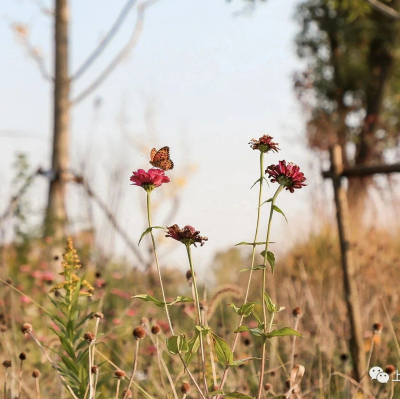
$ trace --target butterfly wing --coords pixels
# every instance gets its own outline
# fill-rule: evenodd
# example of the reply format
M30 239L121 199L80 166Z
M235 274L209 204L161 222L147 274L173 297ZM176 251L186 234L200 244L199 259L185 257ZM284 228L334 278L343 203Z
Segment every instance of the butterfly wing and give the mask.
M152 149L151 154L151 158L150 162L152 166L159 168L163 170L168 170L173 169L174 165L170 158L170 150L168 146L166 146L161 148L161 149L157 151L154 149Z

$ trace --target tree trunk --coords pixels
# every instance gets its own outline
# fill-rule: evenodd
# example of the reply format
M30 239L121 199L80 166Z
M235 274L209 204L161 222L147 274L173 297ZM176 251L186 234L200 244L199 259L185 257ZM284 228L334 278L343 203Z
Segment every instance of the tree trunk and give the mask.
M45 235L52 237L56 246L65 240L65 230L67 218L66 207L66 177L69 164L69 113L70 109L69 94L68 49L68 25L69 15L68 0L55 0L55 58L54 91L53 136L52 157L52 178L50 182L48 201L45 224Z

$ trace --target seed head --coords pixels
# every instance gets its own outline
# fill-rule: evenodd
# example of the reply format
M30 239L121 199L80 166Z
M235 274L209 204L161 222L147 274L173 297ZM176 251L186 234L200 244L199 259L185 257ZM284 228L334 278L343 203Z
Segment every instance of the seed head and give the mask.
M84 334L84 338L87 342L92 343L92 342L95 341L95 337L96 338L94 333L92 332L87 332Z
M126 388L125 390L124 388L123 394L123 398L127 397L127 399L132 399L132 394L131 390L130 390Z
M91 367L91 373L93 374L97 374L98 372L98 366L94 365Z
M340 359L342 362L346 362L348 359L348 355L345 353L344 353L340 355Z
M124 379L126 374L123 370L117 370L114 372L114 376L119 379Z
M161 333L161 328L158 324L154 324L151 328L151 330L152 334L157 335Z
M3 333L7 331L7 326L3 325L1 325L0 328L0 332L4 332Z
M96 312L93 316L95 318L103 319L104 318L104 314L100 312Z
M24 323L21 328L21 332L24 334L27 334L33 331L33 329L32 325L28 323Z
M393 374L396 370L394 366L392 365L387 365L385 369L385 372L389 375Z
M189 384L185 382L185 383L182 384L181 388L181 392L184 394L186 394L190 392L190 386Z
M292 311L292 315L295 319L296 318L300 317L301 313L302 313L300 307L297 307L293 309Z
M26 356L27 357L25 352L21 352L19 355L19 359L22 361L26 360Z
M133 337L137 340L143 339L144 338L146 334L145 329L141 326L137 326L133 331Z
M374 323L373 326L373 332L377 334L380 334L382 332L383 326L381 323Z
M2 364L5 368L9 368L13 365L12 364L11 360L4 360L2 363Z
M265 383L264 388L265 391L267 392L271 391L272 387L273 386L269 383Z
M35 378L35 379L40 377L41 375L40 371L36 369L32 372L32 377Z

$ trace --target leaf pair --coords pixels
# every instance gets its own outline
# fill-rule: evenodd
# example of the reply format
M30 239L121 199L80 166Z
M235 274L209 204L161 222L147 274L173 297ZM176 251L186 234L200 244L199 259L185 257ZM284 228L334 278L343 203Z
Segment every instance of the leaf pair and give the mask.
M195 301L191 298L182 296L177 296L173 301L169 302L165 302L161 300L159 300L150 295L146 294L139 294L141 295L136 295L131 298L135 298L140 299L148 302L153 302L156 306L160 307L171 306L178 303L184 303L193 302Z
M145 235L146 235L152 231L152 229L164 229L164 227L158 226L151 226L153 227L148 227L142 234L139 240L138 245L139 246L141 241Z

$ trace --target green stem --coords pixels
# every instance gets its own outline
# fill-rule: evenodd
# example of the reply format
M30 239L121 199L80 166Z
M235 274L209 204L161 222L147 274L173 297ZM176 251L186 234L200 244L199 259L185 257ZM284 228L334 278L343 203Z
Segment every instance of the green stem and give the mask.
M264 293L266 289L266 269L268 253L268 248L270 237L271 228L275 202L280 192L283 190L284 186L280 185L272 198L266 238L264 257L263 266L264 266L263 270L262 287L261 298L263 310L263 325L264 333L267 333L267 310L265 301L264 297ZM260 399L263 391L263 383L265 367L266 343L265 337L264 339L262 353L261 365L259 385L258 394L258 399ZM269 329L271 329L273 319L272 315L270 322Z
M191 272L195 297L197 317L198 324L202 327L203 323L201 315L199 296L198 292L196 275L194 269L192 260L190 244L186 244L187 253ZM203 378L205 387L206 395L208 395L208 388L206 375L205 364L204 344L203 341L203 333L201 330L199 335L200 341L201 355L203 374Z
M248 301L253 272L253 268L255 263L256 245L255 243L257 242L259 227L262 201L262 197L264 178L264 153L260 151L260 181L258 202L257 215L256 227L254 236L254 240L252 253L251 264L250 272L245 295L244 303L245 305ZM229 366L227 365L224 370L224 371L219 388L221 391L226 381L229 370ZM238 340L240 334L235 334L234 342L231 349L234 353ZM244 320L244 316L242 314L237 328L240 328Z
M168 321L169 327L172 335L174 335L173 328L168 309L168 305L167 305L163 282L162 279L161 273L155 241L152 229L150 231L155 259L156 265L157 270L159 278L162 294L163 300L165 304L165 310ZM147 210L148 222L149 228L152 227L151 218L151 207L150 196L151 192L147 191Z
M172 324L169 313L165 295L164 287L161 274L156 246L154 236L151 228L150 232L155 259L157 269L161 288L163 300L165 304L165 309L168 321L168 324L172 335L174 335L173 327ZM189 376L199 393L202 399L205 399L205 397L191 372L189 371L182 355L179 352L179 356ZM148 190L147 195L147 207L148 223L149 227L152 227L151 218L151 210L150 193Z

